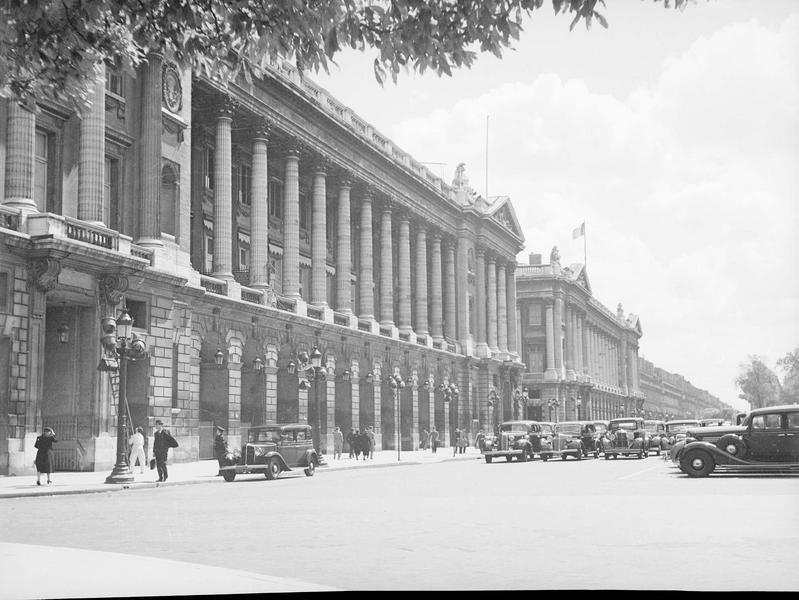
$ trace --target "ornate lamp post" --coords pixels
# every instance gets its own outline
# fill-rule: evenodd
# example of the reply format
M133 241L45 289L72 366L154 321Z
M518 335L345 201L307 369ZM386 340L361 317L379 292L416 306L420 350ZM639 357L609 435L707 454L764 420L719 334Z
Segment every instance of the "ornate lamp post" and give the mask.
M577 416L577 420L581 420L581 413L580 409L582 404L582 396L578 394L575 401L576 410Z
M560 403L558 398L553 398L547 401L547 405L549 410L548 415L548 420L551 421L551 414L553 407L556 411L556 422L559 422L559 405Z
M119 385L117 415L117 454L115 467L104 482L114 484L126 484L135 481L127 463L125 441L127 423L126 398L127 372L127 361L140 359L146 354L146 347L144 341L136 337L132 333L133 320L124 307L118 318L106 317L101 320L101 326L103 333L101 341L105 349L106 354L117 360L119 372ZM101 361L101 365L107 365L107 361Z
M389 376L389 385L391 388L394 395L396 416L397 442L397 460L400 461L401 443L401 421L400 398L400 390L405 387L405 383L399 375Z
M496 388L492 387L488 394L488 399L487 399L489 414L489 423L491 424L492 432L495 432L497 424L494 421L494 408L496 404L499 400L499 396Z
M300 353L299 358L304 365L310 363L305 369L307 380L314 383L314 403L316 411L313 436L315 449L321 456L321 411L319 393L319 383L326 380L326 375L325 370L322 366L322 355L317 346L314 346L309 356L305 353Z

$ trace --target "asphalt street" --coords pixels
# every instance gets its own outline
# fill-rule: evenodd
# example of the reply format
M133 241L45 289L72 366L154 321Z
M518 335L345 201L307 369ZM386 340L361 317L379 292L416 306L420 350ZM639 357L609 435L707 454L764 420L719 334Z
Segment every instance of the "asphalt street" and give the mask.
M487 464L478 460L335 472L318 471L312 479L299 474L270 482L259 476L242 477L225 485L194 485L71 496L5 499L0 502L0 542L43 545L162 558L308 583L328 588L359 590L621 589L644 590L799 590L799 572L794 564L799 541L799 477L713 475L705 479L688 479L669 463L651 455L648 459L593 460ZM119 591L91 589L91 595L119 595Z

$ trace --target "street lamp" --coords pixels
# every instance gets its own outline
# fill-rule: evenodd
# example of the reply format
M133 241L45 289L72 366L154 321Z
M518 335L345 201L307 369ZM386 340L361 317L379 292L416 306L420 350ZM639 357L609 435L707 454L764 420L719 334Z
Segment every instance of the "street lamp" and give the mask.
M581 420L580 407L581 409L582 401L582 396L578 394L575 401L577 417L577 420Z
M489 422L491 425L493 431L496 431L496 425L494 422L494 407L499 400L499 396L497 392L496 388L492 387L489 392L487 401L488 405L489 415Z
M559 398L553 398L547 401L547 405L549 410L548 417L549 421L551 421L551 413L553 408L557 409L556 410L556 422L559 422Z
M400 461L401 443L401 425L400 394L400 390L405 387L405 383L399 375L388 376L390 377L388 383L392 390L394 395L396 415L397 441L397 460Z
M109 361L101 359L100 370L119 370L119 385L117 413L117 452L116 463L110 475L106 478L105 482L113 484L126 484L133 483L134 479L127 462L125 441L127 422L126 404L127 360L137 360L144 357L146 353L146 347L145 342L132 334L133 320L128 313L125 307L118 318L106 317L101 320L102 337L101 342L107 355L118 363L109 367Z
M314 432L313 431L314 446L318 454L321 454L321 412L319 392L319 383L326 380L325 370L322 366L322 354L316 345L309 356L305 351L299 353L298 357L305 370L307 380L314 383L314 403L316 410ZM308 389L303 387L301 382L301 389Z

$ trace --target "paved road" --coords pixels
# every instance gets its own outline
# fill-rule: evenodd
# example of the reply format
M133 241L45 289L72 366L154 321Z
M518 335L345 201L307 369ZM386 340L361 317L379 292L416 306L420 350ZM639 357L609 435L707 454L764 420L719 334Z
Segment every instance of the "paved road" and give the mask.
M799 590L799 572L794 565L799 539L799 477L747 477L715 476L699 480L688 479L656 456L647 459L563 461L486 464L479 460L358 471L320 472L311 479L301 475L269 483L257 475L224 485L201 485L76 496L0 500L0 540L144 555L243 571L341 589L493 589L594 588L704 590Z

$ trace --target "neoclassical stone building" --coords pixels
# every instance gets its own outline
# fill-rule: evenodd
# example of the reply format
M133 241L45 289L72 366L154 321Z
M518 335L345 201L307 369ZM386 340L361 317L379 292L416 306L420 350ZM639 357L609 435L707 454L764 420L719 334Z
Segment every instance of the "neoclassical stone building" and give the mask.
M517 266L517 300L520 313L520 343L522 360L528 367L523 376L523 398L521 403L528 418L546 421L585 419L605 420L616 417L643 414L645 398L641 390L638 369L638 348L642 330L638 317L633 314L625 315L620 304L615 314L594 298L585 265L561 266L558 252L554 247L548 264L542 264L541 254L531 254L529 264Z
M644 406L645 416L658 419L703 418L706 411L714 412L721 411L734 414L735 410L707 391L697 388L682 375L669 372L657 366L643 357L639 357L639 368L641 389L646 396L646 401Z
M24 473L32 470L35 434L48 424L56 429L58 469L103 470L114 465L119 371L99 370L101 319L127 309L149 352L143 360L127 361L127 421L151 433L156 418L167 422L178 439L177 461L209 457L213 425L225 426L231 446L238 444L246 427L267 421L312 423L321 434L318 444L330 447L333 428L374 426L380 448L416 448L420 431L435 425L446 439L456 425L474 430L510 413L523 368L518 350L515 257L523 246L523 236L509 198L481 198L470 188L462 165L449 186L340 103L285 64L275 62L262 79L221 85L190 75L155 55L132 77L107 68L94 89L92 109L81 118L69 107L41 98L34 112L13 101L0 101L0 443L0 473ZM321 353L323 378L306 381L305 360L316 346ZM404 383L395 393L392 375Z

